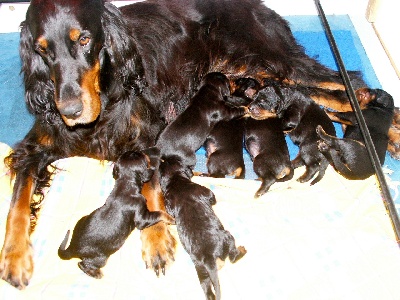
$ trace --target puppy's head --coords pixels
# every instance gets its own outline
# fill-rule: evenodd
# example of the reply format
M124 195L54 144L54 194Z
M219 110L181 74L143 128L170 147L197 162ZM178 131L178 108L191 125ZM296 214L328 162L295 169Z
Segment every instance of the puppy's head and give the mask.
M246 97L252 99L253 99L256 94L257 94L261 87L259 82L256 80L252 78L239 78L234 81L233 86L234 91L233 94L235 96L242 97Z
M212 86L218 89L222 96L225 97L230 95L230 84L228 79L224 74L217 72L211 72L213 73L209 73L203 77L201 85L203 86L208 85Z
M149 181L153 175L156 168L157 168L158 164L156 157L156 154L152 153L149 156L143 152L129 151L121 155L118 159L114 166L113 172L113 176L115 180L121 179L125 181L135 181L143 183ZM156 150L153 151L156 152Z
M281 104L284 102L285 98L283 94L281 89L275 85L268 85L260 89L258 93L248 107L252 118L257 119L264 119L272 117L276 117L276 116L280 111Z
M159 170L162 178L163 177L169 178L176 174L179 174L186 178L190 178L194 175L193 174L192 170L187 166L185 166L182 160L179 156L165 156L167 157L163 157L160 163Z
M378 106L387 109L394 110L394 101L391 95L385 91L380 89L370 89L369 91L372 96L375 100L368 103L368 107L374 107Z

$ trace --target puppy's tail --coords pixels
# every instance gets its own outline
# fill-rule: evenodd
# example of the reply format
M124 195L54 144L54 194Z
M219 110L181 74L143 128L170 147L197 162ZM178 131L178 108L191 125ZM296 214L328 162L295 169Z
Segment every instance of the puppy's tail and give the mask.
M215 294L215 299L217 300L221 299L221 292L219 280L217 267L216 262L215 263L212 267L208 269L208 271L212 284L214 288Z
M196 271L202 288L207 299L214 299L218 300L221 299L221 293L219 280L218 275L218 271L216 261L212 257L210 262L210 260L204 262L204 264L195 264ZM212 287L215 289L213 293Z
M66 247L69 238L70 230L68 230L58 250L58 255L61 259L66 260L68 260L72 258L72 255L68 248L67 250Z

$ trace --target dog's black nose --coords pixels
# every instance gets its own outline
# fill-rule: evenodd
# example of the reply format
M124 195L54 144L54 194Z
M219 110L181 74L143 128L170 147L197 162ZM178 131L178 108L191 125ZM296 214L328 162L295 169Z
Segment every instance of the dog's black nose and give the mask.
M66 101L57 105L57 107L61 115L65 116L67 118L71 119L75 119L79 117L82 113L83 109L83 106L81 102L79 101Z

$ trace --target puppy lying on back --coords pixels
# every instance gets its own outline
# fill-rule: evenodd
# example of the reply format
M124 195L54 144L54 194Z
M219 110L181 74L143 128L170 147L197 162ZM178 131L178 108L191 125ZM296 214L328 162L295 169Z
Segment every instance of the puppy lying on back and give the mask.
M212 207L216 202L214 194L207 188L197 184L191 181L192 171L189 167L185 165L180 157L176 156L169 156L163 158L159 169L161 177L161 186L165 199L166 208L168 213L175 217L179 238L184 248L190 256L195 266L199 280L207 299L221 299L220 286L218 276L217 259L224 261L228 257L233 264L246 254L245 248L241 246L236 248L234 237L225 229L220 221L213 211ZM215 294L211 291L213 286Z
M321 139L319 143L319 149L328 159L336 171L348 179L364 179L376 173L370 161L369 155L364 143L364 139L353 111L344 113L330 113L332 120L344 123L346 127L343 140L328 134L319 126L316 131ZM363 89L356 92L359 102L366 103L367 108L362 110L363 115L373 143L381 164L384 163L388 141L388 132L392 122L394 111L394 105L393 98L385 91L378 89Z
M253 168L255 173L262 181L261 186L255 194L255 199L265 194L274 183L289 180L293 177L293 171L282 125L282 119L277 117L262 120L258 120L251 118L246 119L245 124L244 138L245 142L245 146L250 155L253 162ZM243 105L247 105L252 102L252 98L260 89L260 84L255 80L251 78L241 78L235 81L235 91L232 97L229 98L229 102L240 103L239 99L233 97L241 97Z
M100 269L105 265L110 255L114 253L122 246L129 235L135 228L142 229L161 221L172 224L174 221L172 217L163 211L157 211L151 212L147 209L146 200L140 193L143 183L149 181L153 174L154 170L154 166L158 165L159 152L152 148L147 155L143 153L130 151L123 154L114 165L113 174L115 181L114 188L103 206L97 209L90 214L81 218L75 226L69 247L66 247L69 235L69 230L58 251L58 255L62 259L80 258L82 261L77 264L86 274L95 278L101 278L103 275Z
M298 90L294 87L290 87L283 84L271 81L267 81L265 87L259 91L254 101L250 104L249 109L251 116L256 119L261 119L279 116L282 120L283 130L287 131L293 143L299 146L299 153L292 162L293 169L305 165L306 169L305 173L297 180L301 182L306 182L312 179L318 172L318 175L312 180L311 186L321 180L329 163L327 159L319 152L317 143L320 137L316 134L316 128L319 124L331 135L336 135L335 129L331 121L324 111L310 98Z
M221 121L226 121L243 116L248 112L246 107L232 107L225 104L225 97L230 95L230 91L229 80L221 73L208 73L203 79L200 88L185 111L178 116L173 122L168 125L160 135L155 146L161 150L161 156L166 156L177 155L183 159L182 164L193 167L196 163L195 151L200 148L216 124Z

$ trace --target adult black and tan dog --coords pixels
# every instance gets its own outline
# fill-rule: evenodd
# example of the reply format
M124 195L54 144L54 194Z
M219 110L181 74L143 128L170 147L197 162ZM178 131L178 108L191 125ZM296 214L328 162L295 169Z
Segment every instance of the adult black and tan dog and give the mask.
M68 248L66 248L69 236L69 230L58 250L59 257L65 260L73 258L80 258L81 260L78 265L86 274L95 278L102 278L103 274L101 268L105 266L109 256L121 248L132 231L136 228L140 230L159 222L163 221L167 224L174 224L174 219L164 211L149 211L146 205L146 200L141 193L142 185L151 179L155 170L158 166L159 153L155 148L151 148L148 153L131 151L126 152L119 157L113 168L113 176L115 180L115 184L111 193L106 200L105 204L88 215L81 218L74 227L72 238Z
M214 71L223 73L231 80L242 77L251 77L258 80L267 77L307 87L319 103L340 111L351 110L339 75L308 56L294 38L286 21L273 11L265 7L260 0L151 0L136 3L118 9L105 0L32 0L21 28L20 52L27 105L36 118L34 126L26 136L14 149L7 162L16 178L7 223L4 243L0 257L0 277L21 290L28 284L33 272L30 216L40 204L33 201L33 194L42 194L43 187L49 184L50 174L46 167L57 159L74 156L83 156L114 161L125 151L144 149L154 145L156 138L165 126L186 108L204 75ZM173 261L175 241L165 225L161 221L141 233L143 257L147 265L156 272ZM156 184L151 182L144 187L150 210L162 208L163 200Z
M194 263L201 286L207 299L221 299L221 294L218 273L218 261L222 264L228 256L232 263L234 263L244 256L247 251L243 246L236 247L234 238L229 231L225 230L221 222L214 212L212 207L216 202L215 196L211 190L191 181L192 171L189 166L185 165L181 157L177 156L168 156L163 159L160 165L161 187L164 193L167 212L174 216L180 241ZM214 287L215 295L213 292Z
M343 139L332 136L328 134L320 127L317 128L317 132L321 140L318 145L319 149L328 159L337 172L348 179L364 179L376 173L370 160L368 152L366 148L363 136L355 115L352 111L344 113L329 113L333 120L345 124L346 127ZM366 108L361 111L363 115L369 132L377 154L381 164L385 162L385 155L389 140L388 136L388 132L393 120L394 108L393 98L386 92L380 89L363 89L357 93L358 101L365 102Z

